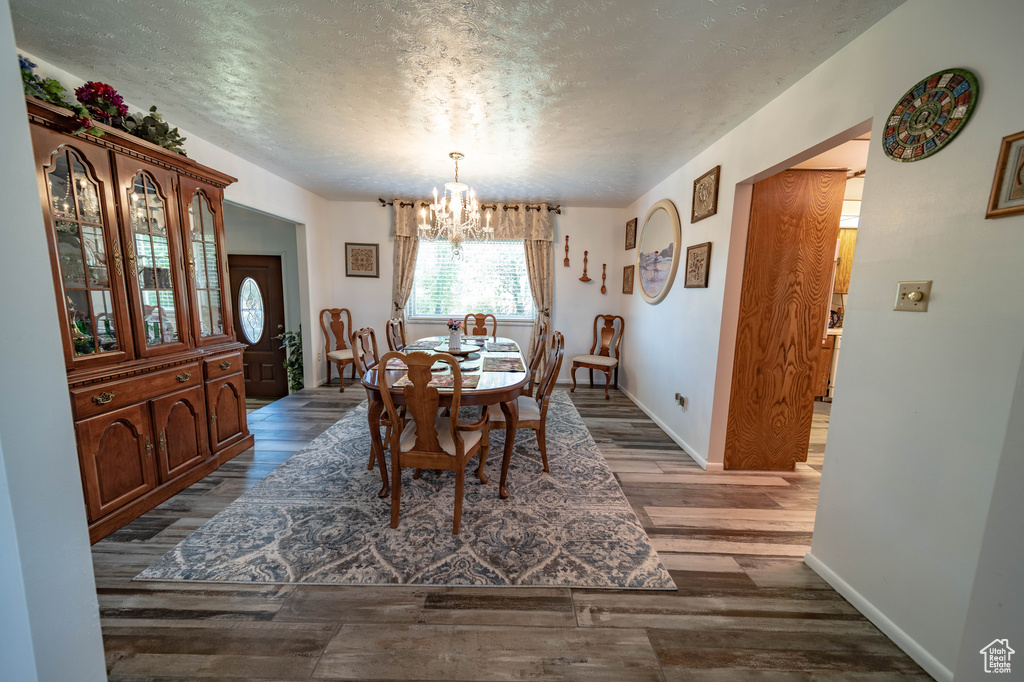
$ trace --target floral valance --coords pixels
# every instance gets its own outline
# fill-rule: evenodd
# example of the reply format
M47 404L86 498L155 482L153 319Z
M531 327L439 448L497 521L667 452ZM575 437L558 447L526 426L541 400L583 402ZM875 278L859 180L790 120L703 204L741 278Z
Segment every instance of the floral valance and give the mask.
M553 211L549 211L546 204L519 203L499 203L493 208L494 204L483 210L482 220L486 221L489 213L491 225L494 229L496 239L517 239L547 241L553 241ZM421 218L420 210L429 203L425 200L407 200L395 199L393 206L393 219L392 236L417 236L419 223Z

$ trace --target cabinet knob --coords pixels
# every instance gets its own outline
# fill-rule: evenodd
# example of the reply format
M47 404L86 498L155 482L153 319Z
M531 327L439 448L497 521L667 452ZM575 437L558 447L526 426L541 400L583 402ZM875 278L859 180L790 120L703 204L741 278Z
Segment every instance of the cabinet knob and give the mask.
M92 400L95 404L102 405L110 403L115 397L115 393L111 392L103 392L98 395L92 397Z
M225 362L221 362L219 366L222 370L226 370L230 368L232 363L230 362L232 361L223 361Z
M184 371L176 376L177 380L182 383L183 383L189 380L191 376L191 372Z

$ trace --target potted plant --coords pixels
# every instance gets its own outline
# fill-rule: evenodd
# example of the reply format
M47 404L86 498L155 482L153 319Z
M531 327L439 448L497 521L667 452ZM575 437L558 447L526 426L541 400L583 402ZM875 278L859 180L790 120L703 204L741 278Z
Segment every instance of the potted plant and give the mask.
M304 386L304 379L302 349L301 324L297 332L287 331L273 338L282 340L282 348L286 350L285 367L291 392L300 391Z

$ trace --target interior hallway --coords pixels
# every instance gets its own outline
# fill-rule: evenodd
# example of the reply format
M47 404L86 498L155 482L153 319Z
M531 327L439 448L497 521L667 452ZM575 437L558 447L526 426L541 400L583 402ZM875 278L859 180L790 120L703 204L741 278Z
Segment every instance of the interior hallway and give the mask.
M563 589L285 586L130 582L137 574L364 399L365 393L351 384L342 395L335 386L304 390L248 415L257 446L92 548L110 680L247 678L252 679L430 679L731 680L752 678L776 680L847 680L929 679L926 673L801 561L810 546L828 406L817 404L809 460L791 473L705 473L624 395L617 391L605 402L602 389L579 388L572 398L680 590L676 593Z

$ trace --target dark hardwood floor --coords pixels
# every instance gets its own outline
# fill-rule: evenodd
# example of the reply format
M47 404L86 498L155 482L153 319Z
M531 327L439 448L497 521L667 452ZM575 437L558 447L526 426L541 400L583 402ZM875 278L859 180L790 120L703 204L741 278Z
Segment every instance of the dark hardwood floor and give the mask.
M680 589L676 593L561 589L284 586L131 582L132 578L366 397L356 384L341 394L336 387L301 391L248 415L257 445L179 495L94 546L93 555L110 680L228 679L327 680L870 680L929 679L923 671L801 561L811 542L828 406L818 405L809 461L790 473L705 473L621 392L605 402L602 389L579 388L572 398Z

